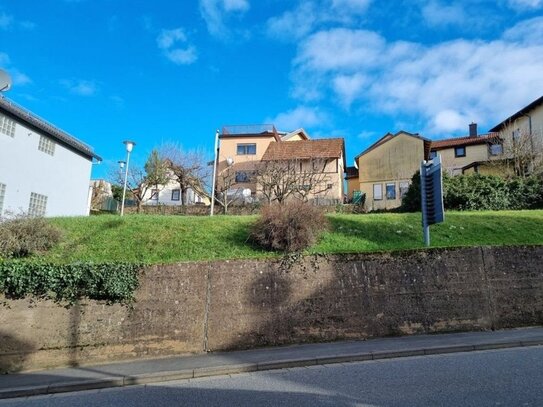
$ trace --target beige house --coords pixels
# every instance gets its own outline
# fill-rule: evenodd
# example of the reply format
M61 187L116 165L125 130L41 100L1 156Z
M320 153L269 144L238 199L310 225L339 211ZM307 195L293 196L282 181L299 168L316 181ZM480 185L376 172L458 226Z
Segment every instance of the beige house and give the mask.
M451 175L457 175L474 172L488 174L501 172L499 166L489 165L490 160L499 160L503 158L503 146L502 139L495 133L491 133L479 135L477 131L477 124L471 123L469 127L470 134L464 137L450 138L432 141L431 145L430 160L439 153L441 157L443 168Z
M400 206L403 197L407 191L413 175L419 170L421 161L429 157L431 141L417 134L413 134L405 131L401 131L395 134L388 133L360 154L355 159L358 169L358 179L351 175L348 181L349 189L355 194L354 186L358 183L358 191L365 195L365 210L393 209Z
M517 173L529 173L543 170L543 95L492 128L490 131L496 133L503 141L503 152L504 168Z
M259 200L263 198L263 189L262 184L259 180L263 167L268 166L273 162L291 165L296 161L296 169L298 174L313 172L317 170L314 165L317 161L323 164L322 168L318 167L318 171L323 175L319 178L322 184L326 182L325 188L320 187L313 189L317 194L312 193L309 199L322 198L343 202L343 181L345 153L343 139L325 139L311 140L305 130L300 129L290 132L278 132L273 125L257 125L255 126L225 126L219 137L220 142L217 161L217 190L232 196L248 197L252 200ZM303 178L298 177L301 183Z

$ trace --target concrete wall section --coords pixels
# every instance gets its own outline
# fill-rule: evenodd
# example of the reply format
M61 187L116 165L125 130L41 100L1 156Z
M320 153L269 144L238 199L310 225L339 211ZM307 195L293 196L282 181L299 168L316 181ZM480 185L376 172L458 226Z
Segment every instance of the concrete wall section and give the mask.
M68 309L48 301L6 300L0 313L0 371L10 371L197 352L250 348L259 346L422 333L494 329L543 324L543 247L439 249L392 253L324 256L310 256L294 261L231 261L154 266L145 270L134 307L111 306L95 301L83 301Z

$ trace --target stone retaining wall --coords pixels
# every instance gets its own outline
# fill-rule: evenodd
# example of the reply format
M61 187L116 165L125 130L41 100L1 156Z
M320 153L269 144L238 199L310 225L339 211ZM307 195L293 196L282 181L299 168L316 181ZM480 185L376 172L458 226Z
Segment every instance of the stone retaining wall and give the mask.
M144 273L136 302L132 308L85 300L68 309L49 301L5 300L7 305L0 305L0 371L13 371L210 351L251 348L258 346L423 333L495 329L543 324L543 246L528 247L437 249L421 251L353 255L308 256L292 263L285 261L233 261L186 263L150 267Z

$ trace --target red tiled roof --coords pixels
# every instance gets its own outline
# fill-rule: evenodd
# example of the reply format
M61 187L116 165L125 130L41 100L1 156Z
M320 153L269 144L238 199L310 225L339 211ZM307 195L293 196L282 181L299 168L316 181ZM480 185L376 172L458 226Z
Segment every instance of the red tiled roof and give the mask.
M329 139L323 139L305 140L274 143L270 143L262 158L262 161L320 158L338 158L342 156L345 141L341 138L331 138Z
M450 148L458 146L477 145L482 144L486 144L494 140L498 137L496 133L491 133L487 134L474 137L469 137L469 136L454 138L438 140L431 142L431 150L436 150Z

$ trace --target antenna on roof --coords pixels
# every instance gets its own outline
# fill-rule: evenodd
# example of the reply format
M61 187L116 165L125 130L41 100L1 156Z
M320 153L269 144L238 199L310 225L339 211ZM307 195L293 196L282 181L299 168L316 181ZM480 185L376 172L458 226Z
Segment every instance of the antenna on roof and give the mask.
M12 82L11 78L7 72L1 69L0 70L0 92L3 92L8 90L11 88Z

